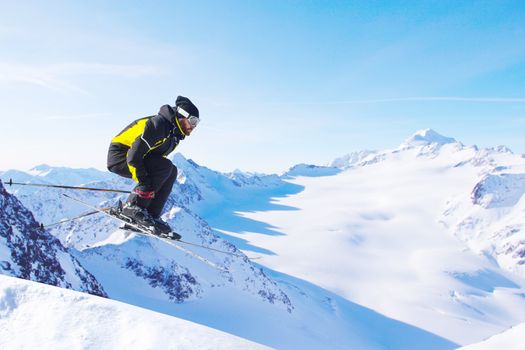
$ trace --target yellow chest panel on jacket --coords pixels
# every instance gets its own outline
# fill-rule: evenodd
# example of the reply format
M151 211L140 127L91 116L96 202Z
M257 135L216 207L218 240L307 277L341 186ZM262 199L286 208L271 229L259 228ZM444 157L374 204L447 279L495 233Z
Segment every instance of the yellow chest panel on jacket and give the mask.
M146 118L139 120L128 128L123 131L112 139L112 142L120 143L126 146L130 147L137 138L141 136L144 130L146 124L149 118Z

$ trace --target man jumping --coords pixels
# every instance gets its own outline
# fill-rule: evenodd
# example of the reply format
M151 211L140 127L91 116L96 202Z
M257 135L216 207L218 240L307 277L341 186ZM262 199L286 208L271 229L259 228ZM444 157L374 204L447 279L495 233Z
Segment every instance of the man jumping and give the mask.
M109 171L124 177L133 179L137 184L128 198L122 209L121 214L136 223L151 228L155 234L168 234L174 239L180 239L181 236L171 231L171 227L161 219L161 214L177 176L177 167L165 157L174 150L181 140L190 135L199 122L199 110L187 97L178 96L174 107L167 105L163 105L157 115L142 118L134 121L112 139L108 153L107 167Z

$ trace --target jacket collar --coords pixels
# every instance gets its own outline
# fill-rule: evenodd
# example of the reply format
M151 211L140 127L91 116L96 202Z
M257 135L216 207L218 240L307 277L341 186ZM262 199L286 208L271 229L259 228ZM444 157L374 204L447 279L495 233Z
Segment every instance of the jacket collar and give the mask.
M170 136L174 136L178 139L181 140L185 138L185 135L182 130L179 123L178 122L175 110L170 106L168 105L163 105L160 109L158 115L169 122L172 126L172 131L170 135Z

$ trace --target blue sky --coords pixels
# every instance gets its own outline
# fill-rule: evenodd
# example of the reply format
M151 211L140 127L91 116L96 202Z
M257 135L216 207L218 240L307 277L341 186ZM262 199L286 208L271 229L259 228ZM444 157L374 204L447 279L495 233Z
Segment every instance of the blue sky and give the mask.
M178 151L201 164L217 170L230 171L236 168L249 171L280 172L299 162L322 164L351 151L393 148L419 129L428 127L468 144L490 147L505 144L516 152L525 152L525 40L525 1L283 1L255 1L0 1L0 119L2 127L0 169L26 169L41 163L64 166L105 168L106 152L110 139L132 120L156 113L162 104L173 104L178 94L190 97L201 110L202 121L195 133L179 146Z

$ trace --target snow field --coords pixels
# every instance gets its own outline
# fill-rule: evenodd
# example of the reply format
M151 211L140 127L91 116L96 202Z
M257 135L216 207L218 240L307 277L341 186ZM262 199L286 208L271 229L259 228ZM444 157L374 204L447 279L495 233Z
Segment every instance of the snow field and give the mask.
M0 275L0 348L5 349L185 349L269 349L266 347L201 325L123 303L82 293Z

